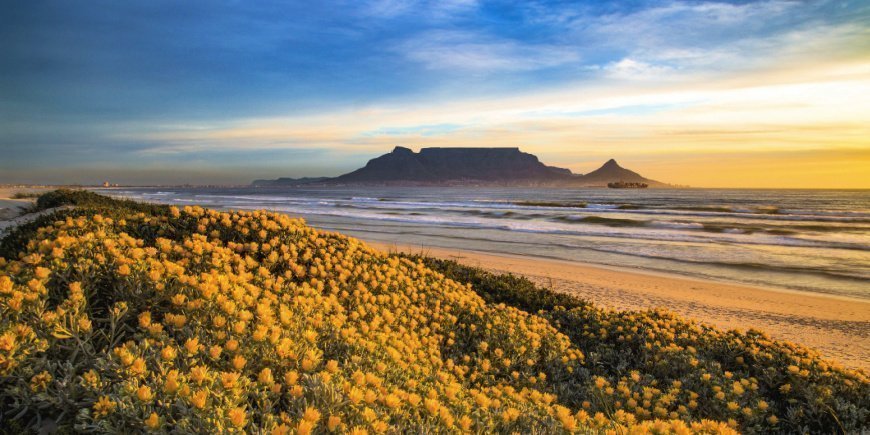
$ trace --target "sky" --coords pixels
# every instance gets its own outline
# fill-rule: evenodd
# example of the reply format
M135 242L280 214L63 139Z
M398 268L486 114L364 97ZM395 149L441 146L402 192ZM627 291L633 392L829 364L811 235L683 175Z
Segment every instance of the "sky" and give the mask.
M245 184L260 178L339 175L399 145L409 147L517 147L538 156L543 162L585 174L611 158L651 179L700 187L870 188L870 1L551 1L494 2L467 0L413 1L101 1L0 1L0 183Z

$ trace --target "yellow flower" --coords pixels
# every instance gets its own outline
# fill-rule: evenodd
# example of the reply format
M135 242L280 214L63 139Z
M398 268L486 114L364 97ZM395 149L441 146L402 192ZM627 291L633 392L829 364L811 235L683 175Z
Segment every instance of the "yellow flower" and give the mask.
M286 385L291 386L295 385L297 383L299 376L297 372L293 371L288 371L290 372L285 373L284 378Z
M439 402L435 399L428 399L424 400L424 405L427 411L432 415L437 415L439 410L440 406Z
M275 427L274 427L270 433L270 435L289 435L291 432L291 428L285 424L281 424Z
M166 375L166 379L164 383L164 391L167 393L172 394L176 392L179 388L178 376L179 374L177 370L172 370Z
M208 369L204 366L198 365L200 366L195 366L191 368L190 373L190 379L199 384L205 382L208 378Z
M331 432L333 432L339 429L341 425L341 419L339 416L333 415L327 419L327 429Z
M599 376L595 378L594 383L595 381L595 386L600 389L604 388L607 384L607 382L604 378Z
M314 427L314 423L306 420L301 420L297 425L297 435L310 435Z
M30 387L33 392L39 392L43 391L47 388L49 383L51 382L53 378L51 374L46 371L44 371L36 375L31 378Z
M240 377L240 374L236 372L222 372L220 375L220 379L222 384L225 389L231 389L235 388Z
M388 407L393 409L399 407L401 404L401 399L394 394L388 394L384 399L384 404Z
M152 412L148 418L144 421L145 425L150 429L157 429L160 425L160 421L159 417L157 413Z
M301 367L304 371L309 372L313 371L316 367L316 361L310 358L306 357L307 358L304 358L302 362Z
M233 367L237 370L241 370L246 365L247 361L242 355L238 355L233 358L232 363Z
M305 410L302 416L303 420L313 423L318 421L320 417L320 412L316 408L309 406Z
M101 396L98 400L94 405L92 409L96 416L105 416L112 412L116 408L117 404L111 400L108 396Z
M246 412L244 408L239 407L233 408L228 411L228 416L232 425L240 428L245 426L247 417Z
M186 341L184 346L187 351L188 355L194 355L198 353L201 346L200 346L198 338L194 337Z
M131 271L130 267L126 264L121 264L117 269L117 273L122 276L126 276L130 274L132 272Z
M222 347L218 345L213 345L209 350L209 354L211 358L215 359L219 358L221 354L223 349Z
M193 394L190 399L191 403L198 409L203 409L206 404L208 396L208 392L205 390L200 390Z
M138 317L139 325L143 328L147 328L151 325L152 321L151 313L147 311L141 313Z
M177 355L177 352L175 348L171 346L165 346L161 351L161 358L167 361L170 361L175 359Z
M100 379L98 373L92 369L82 375L83 380L86 385L92 388L95 388L99 382Z
M146 402L150 401L153 397L152 392L149 386L143 385L138 388L136 392L137 398L141 401Z
M351 403L356 404L360 403L363 399L364 398L364 394L362 391L355 387L354 387L347 393L348 399Z
M258 381L265 385L271 385L275 382L270 368L265 368L260 371L258 377Z

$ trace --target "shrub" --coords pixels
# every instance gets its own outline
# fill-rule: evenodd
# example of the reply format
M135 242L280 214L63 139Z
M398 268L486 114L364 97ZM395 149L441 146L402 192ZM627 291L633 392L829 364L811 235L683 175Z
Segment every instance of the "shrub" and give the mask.
M387 256L344 236L316 231L287 216L262 212L222 213L195 207L150 214L118 206L103 215L86 205L54 216L55 221L36 229L19 254L0 263L0 419L21 431L119 432L152 429L185 432L307 432L311 431L430 432L460 431L545 433L601 430L636 425L632 415L594 415L558 404L553 384L583 365L583 354L543 318L512 308L485 302L467 286L442 277L419 262ZM680 420L660 420L644 424L685 431L690 425ZM695 430L712 432L728 429L718 422L695 422Z
M57 192L45 198L43 206L76 205L16 230L0 246L0 420L14 432L117 432L132 431L294 433L323 432L457 432L582 433L608 431L709 432L854 431L867 427L868 382L863 373L840 369L799 346L770 340L760 333L722 332L660 311L614 312L601 310L580 299L537 288L522 277L496 275L446 261L385 255L341 234L317 231L300 220L265 212L218 212L197 207L175 208L112 200L91 193Z
M796 344L773 340L761 331L725 331L684 319L666 310L622 311L602 310L582 299L538 287L525 278L509 275L499 275L449 260L414 257L449 278L467 283L487 301L500 302L542 316L563 333L586 355L586 364L565 382L578 387L560 390L559 399L562 404L573 407L589 401L587 410L611 415L619 410L631 412L640 419L668 417L687 420L710 419L729 422L747 432L815 433L820 432L860 432L870 426L870 384L864 372L844 369L836 363L823 359L817 352Z

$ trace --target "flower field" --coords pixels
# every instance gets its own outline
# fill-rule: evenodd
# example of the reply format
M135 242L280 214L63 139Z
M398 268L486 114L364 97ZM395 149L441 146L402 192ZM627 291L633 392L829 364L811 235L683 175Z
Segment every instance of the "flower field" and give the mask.
M447 261L384 254L344 235L318 231L289 216L263 212L221 212L194 207L174 208L113 200L89 193L57 191L40 197L38 207L77 206L18 228L0 242L0 420L9 432L37 432L316 433L602 433L860 432L870 426L870 382L863 372L847 370L798 345L774 341L757 331L721 331L662 311L618 312L601 310L587 302L537 288L522 278L495 275Z

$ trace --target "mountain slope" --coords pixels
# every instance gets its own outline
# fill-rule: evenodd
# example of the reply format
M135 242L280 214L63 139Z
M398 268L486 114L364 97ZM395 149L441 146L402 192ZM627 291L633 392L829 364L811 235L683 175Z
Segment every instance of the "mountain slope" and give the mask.
M443 182L452 181L513 182L519 180L554 180L570 176L570 171L566 169L550 167L540 162L536 156L522 152L517 148L423 148L418 154L405 147L396 147L392 152L371 160L362 168L335 178L334 181L339 183L404 181L409 182Z
M543 163L535 155L523 152L516 148L422 148L418 154L408 148L397 146L391 152L369 160L364 167L334 178L325 177L296 179L290 178L280 178L276 180L256 180L253 184L257 186L282 186L307 184L328 185L366 184L451 185L471 184L476 185L542 186L563 187L605 186L609 183L622 181L645 183L653 187L667 187L667 184L645 178L637 173L621 167L612 159L596 170L586 175L574 174L568 169L550 166Z
M583 185L605 185L608 183L622 181L632 183L645 183L651 186L663 187L665 184L657 181L648 179L633 171L621 167L614 159L610 159L602 166L598 169L580 177Z

